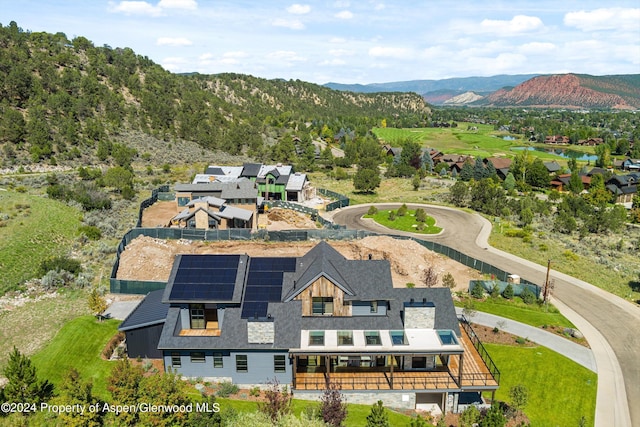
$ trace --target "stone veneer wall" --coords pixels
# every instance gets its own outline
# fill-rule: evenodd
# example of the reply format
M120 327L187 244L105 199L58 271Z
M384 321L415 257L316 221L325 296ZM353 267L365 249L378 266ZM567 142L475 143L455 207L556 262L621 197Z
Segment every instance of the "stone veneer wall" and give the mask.
M342 390L341 392L344 396L347 403L361 404L370 405L375 404L378 400L382 400L385 407L404 409L415 409L416 401L416 396L414 392L408 391L387 392L375 391L368 392L362 391L353 392ZM323 391L316 392L304 391L294 391L294 398L305 400L319 401Z
M273 343L275 334L274 327L274 322L262 322L251 321L247 322L248 342L251 343L263 344L264 343Z
M405 329L433 329L435 325L435 307L415 307L408 306L404 307Z

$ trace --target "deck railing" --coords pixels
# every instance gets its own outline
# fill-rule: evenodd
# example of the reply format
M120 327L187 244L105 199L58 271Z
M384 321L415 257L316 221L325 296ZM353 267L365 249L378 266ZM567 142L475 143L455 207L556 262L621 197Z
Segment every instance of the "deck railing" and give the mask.
M460 322L462 326L467 333L472 343L476 349L493 377L494 381L499 384L500 378L500 372L495 364L491 358L488 352L483 345L479 338L475 333L464 315L460 314L459 316Z
M358 374L337 376L315 375L296 375L295 390L323 390L327 388L329 382L335 384L339 384L342 390L426 390L449 389L458 387L454 378L446 372L439 376L419 374L411 375L392 375L386 372L381 375L368 375Z

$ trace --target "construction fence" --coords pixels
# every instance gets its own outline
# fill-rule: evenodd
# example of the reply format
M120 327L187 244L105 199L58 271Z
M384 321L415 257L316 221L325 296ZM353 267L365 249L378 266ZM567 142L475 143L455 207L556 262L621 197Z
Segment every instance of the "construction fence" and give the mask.
M117 249L116 257L110 278L110 290L114 293L129 293L144 294L162 287L166 284L159 282L146 282L117 279L117 275L121 254L132 240L139 236L146 236L161 239L182 239L208 241L228 240L293 242L311 240L351 240L360 239L370 236L383 236L383 234L363 230L331 229L288 230L277 231L241 229L216 230L165 228L135 228L128 231L123 237ZM492 277L496 280L506 282L510 273L441 244L412 237L391 235L385 235L399 239L413 240L428 249L448 257L468 267L472 268ZM542 288L532 283L521 279L521 285L528 287L539 297Z

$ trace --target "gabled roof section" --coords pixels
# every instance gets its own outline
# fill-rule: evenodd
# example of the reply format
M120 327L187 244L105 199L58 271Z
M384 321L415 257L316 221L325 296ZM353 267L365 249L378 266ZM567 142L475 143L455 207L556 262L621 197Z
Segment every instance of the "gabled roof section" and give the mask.
M292 289L289 289L283 301L289 301L304 290L321 276L325 277L349 295L355 295L348 282L341 273L343 265L347 260L325 241L322 241L303 256L299 258L296 266L296 270L292 277L293 281Z
M195 206L196 203L207 203L209 206L220 207L225 204L226 200L212 196L206 196L191 200L188 204L186 205L190 207Z
M242 177L246 177L253 178L257 177L259 173L262 166L262 164L258 163L244 163L243 166L243 170L241 174Z
M302 190L306 181L306 174L299 173L295 173L290 175L285 189L288 191L298 191Z
M170 305L161 303L164 290L160 289L149 293L124 320L118 328L121 332L164 323Z

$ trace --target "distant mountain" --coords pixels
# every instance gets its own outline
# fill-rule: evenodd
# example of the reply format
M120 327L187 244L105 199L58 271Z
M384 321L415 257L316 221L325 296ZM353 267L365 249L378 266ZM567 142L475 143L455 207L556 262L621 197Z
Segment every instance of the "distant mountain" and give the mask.
M488 77L475 77L453 78L437 80L417 80L400 82L380 83L366 84L368 85L352 84L328 83L323 85L332 89L343 91L349 91L361 93L384 92L414 92L422 95L429 99L429 93L440 91L451 91L457 95L469 91L490 93L507 86L515 86L534 77L539 76L539 74L527 74L525 75L499 75Z
M504 88L495 92L476 103L475 105L505 107L524 106L542 108L560 108L615 109L640 109L640 75L625 75L595 76L579 74L561 74L535 77L512 88Z
M459 105L466 105L471 104L480 100L484 98L483 96L471 91L469 91L453 97L444 101L442 105L448 105L452 106Z

